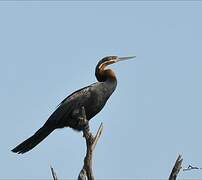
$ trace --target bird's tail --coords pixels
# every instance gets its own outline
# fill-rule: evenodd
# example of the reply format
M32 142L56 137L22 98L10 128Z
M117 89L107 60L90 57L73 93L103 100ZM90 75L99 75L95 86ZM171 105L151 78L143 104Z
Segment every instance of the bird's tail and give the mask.
M54 129L53 128L42 126L44 127L42 127L32 136L17 146L13 149L12 148L12 152L18 153L18 154L22 153L21 154L25 153L30 150L34 148L37 145L51 133Z

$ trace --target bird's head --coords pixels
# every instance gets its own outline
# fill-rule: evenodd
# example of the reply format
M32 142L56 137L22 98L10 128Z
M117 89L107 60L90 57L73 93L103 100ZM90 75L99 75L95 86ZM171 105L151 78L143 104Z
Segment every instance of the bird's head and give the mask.
M106 67L111 64L113 64L117 62L131 59L137 57L135 56L122 57L114 56L108 56L106 57L105 57L99 61L96 67L96 69L95 74L98 80L98 81L102 81L106 80L102 77L101 77L103 73L104 72ZM113 71L112 72L113 74Z

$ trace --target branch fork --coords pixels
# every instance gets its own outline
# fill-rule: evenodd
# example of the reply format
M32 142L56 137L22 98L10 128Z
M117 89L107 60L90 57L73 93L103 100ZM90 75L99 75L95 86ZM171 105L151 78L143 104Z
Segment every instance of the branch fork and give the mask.
M83 106L82 108L82 114L83 120L82 118L84 124L86 125L83 131L83 137L85 138L86 142L87 149L85 158L84 159L84 164L82 169L79 174L78 179L79 180L85 180L87 176L87 179L89 180L94 180L94 178L92 168L92 162L93 152L98 141L100 137L103 130L103 126L102 122L101 124L95 136L95 138L90 131L89 125L87 120L86 117L85 110Z
M95 136L95 138L90 131L88 120L87 121L85 110L83 106L82 108L82 117L79 118L79 125L81 125L84 127L83 132L83 137L85 138L86 142L87 149L86 151L86 155L84 159L84 163L83 167L80 172L78 178L78 180L86 180L86 179L90 180L94 180L94 178L92 168L92 164L93 150L94 150L97 143L100 137L103 130L103 123L101 123L101 124ZM53 179L54 180L58 180L58 178L53 168L51 166L51 171Z

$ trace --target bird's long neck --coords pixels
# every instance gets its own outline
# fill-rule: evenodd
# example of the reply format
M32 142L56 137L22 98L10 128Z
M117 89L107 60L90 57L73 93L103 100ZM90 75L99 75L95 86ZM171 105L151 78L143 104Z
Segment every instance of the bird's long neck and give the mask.
M109 80L116 81L116 77L114 72L110 69L105 69L107 65L108 64L104 63L102 64L98 64L96 67L95 71L95 75L97 79L99 82L103 82Z
M99 82L103 82L105 84L105 88L107 91L107 93L112 94L113 92L116 88L117 84L117 80L114 72L110 69L100 69L96 68L96 74L95 72L96 77Z
M116 88L117 84L117 80L116 77L113 71L111 69L110 76L107 76L106 82L105 80L104 83L107 90L108 88L108 92L109 96L113 93ZM114 75L111 74L112 72ZM108 70L110 70L109 68ZM107 72L105 72L107 73L109 72Z

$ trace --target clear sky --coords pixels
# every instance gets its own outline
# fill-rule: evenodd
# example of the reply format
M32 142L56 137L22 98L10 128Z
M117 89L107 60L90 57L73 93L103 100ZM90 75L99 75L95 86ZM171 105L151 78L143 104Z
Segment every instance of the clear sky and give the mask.
M102 121L104 125L104 131L96 147L93 166L96 178L103 179L167 179L179 153L184 157L183 168L191 164L202 168L202 129L202 85L201 81L202 77L202 2L173 1L169 2L134 1L122 2L86 2L45 1L41 2L0 2L0 87L1 129L0 133L1 143L0 153L1 165L0 178L27 179L34 179L51 178L49 165L52 165L60 178L76 178L83 164L83 159L85 152L85 142L82 137L82 133L78 133L69 128L57 130L33 150L23 155L14 154L10 150L31 135L42 126L61 100L74 91L96 81L94 74L94 69L98 61L106 55L117 55L121 56L136 55L136 60L119 63L110 67L117 73L118 86L105 107L90 123L93 133L97 130ZM202 171L193 171L185 172L181 171L179 178L197 178L202 179Z

